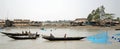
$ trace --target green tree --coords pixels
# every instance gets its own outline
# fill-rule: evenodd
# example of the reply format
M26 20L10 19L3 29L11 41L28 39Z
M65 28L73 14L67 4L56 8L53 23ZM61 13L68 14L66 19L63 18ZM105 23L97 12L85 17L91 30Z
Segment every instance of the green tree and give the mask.
M92 12L88 15L87 19L88 19L89 22L91 22L93 20L98 23L98 25L105 25L106 22L105 22L105 18L107 21L109 19L113 20L114 17L114 14L111 13L105 13L104 9L105 9L104 6L99 7L96 10L92 10ZM102 16L100 17L100 16ZM119 18L120 19L120 18ZM120 20L119 21L120 21Z
M93 16L91 15L93 14L89 14L87 18L87 19L89 22L92 21Z
M120 21L120 17L116 17L118 18L115 20Z
M107 20L108 19L113 19L115 17L113 16L114 14L107 13L105 15Z
M89 22L90 21L95 20L96 21L100 21L100 10L103 10L104 13L104 8L105 10L104 6L101 6L101 8L97 8L97 9L92 11L88 16L87 18ZM115 17L113 15L115 14L105 13L104 18L105 19L113 19Z

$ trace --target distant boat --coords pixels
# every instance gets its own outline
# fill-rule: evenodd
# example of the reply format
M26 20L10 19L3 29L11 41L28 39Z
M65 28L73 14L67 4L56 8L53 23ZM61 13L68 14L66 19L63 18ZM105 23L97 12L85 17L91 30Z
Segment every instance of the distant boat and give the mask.
M0 27L0 29L4 29L6 27Z
M28 35L28 34L16 33L12 33L0 32L3 34L8 35L17 36Z
M37 36L32 35L34 36L31 35L29 36L30 35L26 36L7 36L9 37L16 40L21 40L32 39L37 39Z
M69 40L80 40L85 38L87 37L65 37L67 38L61 37L55 37L47 36L43 36L41 37L50 41L56 41Z
M30 35L27 33L11 33L1 32L1 33L6 35L9 36L9 35L12 36L21 36ZM37 34L33 33L35 34L31 33L33 35L37 35L35 36L39 37L39 34Z
M120 30L120 29L114 29L116 30Z
M41 30L45 30L45 28L40 28Z

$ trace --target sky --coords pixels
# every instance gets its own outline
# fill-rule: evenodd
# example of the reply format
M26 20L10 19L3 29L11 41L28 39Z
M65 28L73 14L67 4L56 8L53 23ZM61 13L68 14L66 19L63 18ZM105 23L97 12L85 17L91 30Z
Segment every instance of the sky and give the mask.
M91 11L103 5L105 8L105 12L108 13L112 13L116 14L113 16L118 17L120 17L120 5L119 7L120 3L120 0L0 0L0 19L12 19L10 20L17 19L28 19L36 21L44 21L51 20L49 21L64 20L73 20L77 18L87 18L88 14L92 12Z

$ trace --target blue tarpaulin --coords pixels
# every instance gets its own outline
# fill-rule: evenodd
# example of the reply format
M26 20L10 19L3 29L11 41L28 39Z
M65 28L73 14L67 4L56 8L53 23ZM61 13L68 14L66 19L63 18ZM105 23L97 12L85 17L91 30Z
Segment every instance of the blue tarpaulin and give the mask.
M97 35L88 36L87 39L92 42L95 43L108 43L108 33L106 32L102 32L104 33L95 34Z

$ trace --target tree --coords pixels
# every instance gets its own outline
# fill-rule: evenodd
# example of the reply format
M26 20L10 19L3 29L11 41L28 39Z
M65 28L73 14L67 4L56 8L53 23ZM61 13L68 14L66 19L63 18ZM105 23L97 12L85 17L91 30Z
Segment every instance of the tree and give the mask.
M87 18L87 19L89 22L92 21L93 16L90 14L89 14Z
M93 20L98 21L106 19L113 19L114 18L113 15L115 14L109 13L105 13L104 10L105 9L104 6L100 6L102 7L95 9L97 10L94 10L89 14L87 18L89 22L90 21ZM101 17L103 18L100 18Z
M102 7L99 7L95 10L94 10L89 14L87 18L90 23L92 20L96 20L94 21L96 22L100 25L105 25L106 21L105 23L105 18L106 20L111 19L111 20L115 17L113 15L115 14L109 13L105 13L104 8L105 10L104 6L100 6Z
M115 17L113 16L114 14L107 13L105 15L107 20L108 19L113 19Z
M118 18L115 20L120 21L120 17L116 17Z

